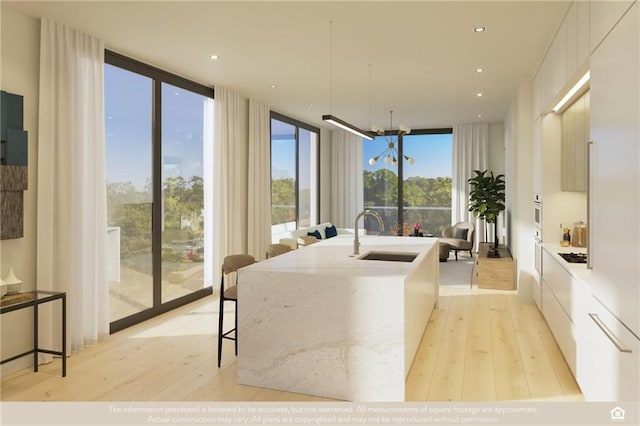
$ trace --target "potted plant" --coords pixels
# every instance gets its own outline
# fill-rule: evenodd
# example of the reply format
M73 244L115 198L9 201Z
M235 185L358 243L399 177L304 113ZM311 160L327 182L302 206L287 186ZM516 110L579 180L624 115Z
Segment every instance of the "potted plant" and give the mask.
M491 171L489 175L487 170L482 171L478 170L474 170L475 176L469 179L468 182L472 187L469 195L470 197L469 211L473 212L475 217L483 219L488 223L493 223L495 231L495 239L493 249L489 251L488 257L499 257L498 250L498 243L497 220L499 213L505 209L505 186L504 175L500 174L496 176Z

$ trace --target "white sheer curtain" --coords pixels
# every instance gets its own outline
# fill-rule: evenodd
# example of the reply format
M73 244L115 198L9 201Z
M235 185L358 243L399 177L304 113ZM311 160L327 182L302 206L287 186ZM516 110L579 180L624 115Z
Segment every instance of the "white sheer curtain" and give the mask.
M67 292L68 352L77 351L109 334L109 292L107 278L105 145L103 80L104 46L101 40L44 19L41 23L38 165L37 253L37 289ZM47 308L41 309L41 344L45 347L59 347L60 319L59 308L56 303L52 310ZM49 360L50 356L44 356L41 361Z
M343 228L352 228L356 216L363 208L363 167L362 138L342 130L336 130L332 132L331 145L331 220L334 225Z
M249 158L248 177L248 254L252 255L258 260L263 260L267 246L271 243L271 233L270 160L271 137L270 132L270 110L267 105L250 99L249 106L249 141L248 154Z
M242 253L242 217L243 213L242 196L246 197L246 189L241 187L243 167L242 163L240 132L240 107L241 100L238 94L224 87L215 86L213 167L214 171L213 186L213 211L209 213L213 216L213 273L214 283L219 282L220 278L220 267L226 255Z
M214 134L215 100L209 99L205 101L204 110L204 119L203 150L204 166L203 170L204 190L204 242L205 252L207 255L204 261L204 282L205 286L214 285L214 280L215 270L219 269L219 263L214 264L213 258L214 248L213 213L213 198L214 166L213 161L214 153Z
M452 224L462 221L475 223L476 229L476 244L484 239L484 224L475 218L472 213L468 211L470 186L467 181L475 175L474 170L485 170L488 166L488 124L474 124L470 125L457 125L453 127L453 166L452 189Z

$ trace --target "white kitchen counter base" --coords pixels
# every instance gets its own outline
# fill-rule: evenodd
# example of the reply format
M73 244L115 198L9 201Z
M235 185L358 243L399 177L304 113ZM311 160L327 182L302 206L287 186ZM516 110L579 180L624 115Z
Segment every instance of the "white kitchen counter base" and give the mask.
M406 377L438 296L439 278L438 252L435 238L385 237L361 237L361 254L374 250L421 253L412 263L362 260L350 256L353 249L353 237L337 237L255 264L240 271L239 278L238 329L238 383L248 385L351 401L404 401Z

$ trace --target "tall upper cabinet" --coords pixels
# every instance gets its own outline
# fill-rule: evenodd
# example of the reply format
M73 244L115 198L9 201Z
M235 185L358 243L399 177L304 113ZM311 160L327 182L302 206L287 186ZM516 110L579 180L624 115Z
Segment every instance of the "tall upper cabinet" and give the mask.
M590 162L589 220L591 224L589 232L589 252L592 269L591 289L594 295L636 335L640 337L640 322L637 305L640 294L640 160L640 6L636 2L605 37L591 55L591 80L590 125L591 129Z
M549 112L554 102L558 100L558 94L564 92L563 87L572 86L580 76L579 71L588 69L588 59L590 51L590 3L585 1L574 1L571 5L563 22L542 63L534 81L534 120L542 114Z
M590 51L592 52L596 50L598 46L604 39L610 30L615 26L618 21L629 8L634 0L601 0L595 1L583 1L577 2L587 5L589 12L589 37Z

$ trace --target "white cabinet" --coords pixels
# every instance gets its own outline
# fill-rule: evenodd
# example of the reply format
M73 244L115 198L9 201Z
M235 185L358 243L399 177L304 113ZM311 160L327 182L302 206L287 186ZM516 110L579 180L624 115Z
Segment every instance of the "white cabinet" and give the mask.
M543 114L550 111L554 105L570 87L586 70L586 62L590 53L589 44L589 21L590 11L588 2L574 1L571 6L554 39L534 79L534 119Z
M590 52L590 10L589 3L585 1L574 1L572 5L576 8L577 20L577 65L576 69L580 69L584 63L588 60Z
M555 66L554 67L555 71L554 80L554 93L558 94L569 79L568 70L568 63L567 59L568 55L568 21L565 20L559 30L554 41Z
M639 385L640 371L640 341L601 304L592 297L582 295L583 299L578 298L575 302L581 305L583 313L576 319L576 326L587 350L590 364L587 385L583 392L588 399L594 401L638 401L640 397Z
M538 72L540 81L540 102L541 114L548 112L552 106L551 104L553 96L553 67L552 53L550 48Z
M590 94L587 92L577 100L568 108L562 113L561 160L561 189L564 191L579 191L583 192L587 190L587 159L588 143L590 139L590 134L589 129L590 123L589 118Z
M567 41L566 58L568 75L570 75L579 67L578 58L578 2L573 2L565 19L564 27L566 27L567 37Z
M542 135L543 130L542 119L540 116L534 121L533 130L533 193L543 193L542 180L542 146L543 142Z
M611 29L615 26L617 22L627 10L634 0L618 0L614 1L608 0L600 0L598 1L589 1L589 8L590 30L590 51L593 52Z
M542 85L541 80L541 75L539 71L534 78L533 87L533 100L532 119L534 120L539 119L543 109L542 107L541 90Z
M578 379L577 368L577 338L575 328L550 289L543 278L542 285L542 313L553 334L555 339L563 354L564 358L582 389L582 385Z
M542 312L555 338L587 401L637 401L640 396L639 388L640 364L640 340L636 337L601 304L592 295L587 282L581 280L572 275L560 262L565 262L543 250L542 302Z
M591 286L594 295L637 335L640 335L640 318L637 304L640 297L640 103L640 6L636 3L609 34L591 56L591 105L590 120L591 124L590 177L589 250L593 269Z
M588 59L590 51L589 46L589 3L585 1L574 1L572 4L563 24L567 29L567 47L566 51L567 59L567 77L565 81L569 81L579 70L582 71L583 67Z

